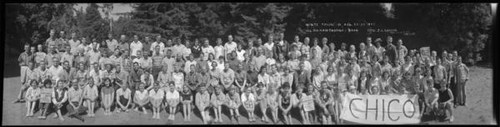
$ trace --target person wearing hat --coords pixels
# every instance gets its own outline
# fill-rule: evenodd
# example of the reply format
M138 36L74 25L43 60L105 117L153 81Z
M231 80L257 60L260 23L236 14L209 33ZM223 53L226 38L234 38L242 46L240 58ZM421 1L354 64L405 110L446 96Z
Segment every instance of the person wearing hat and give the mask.
M380 58L382 58L385 51L385 49L381 44L382 40L381 38L377 38L375 41L375 46L374 55L375 55ZM383 59L379 59L377 60L381 60Z
M203 123L206 124L207 124L210 119L208 108L210 103L210 96L207 90L206 91L206 86L202 85L200 88L200 91L196 94L195 103L196 106L200 113L202 117Z

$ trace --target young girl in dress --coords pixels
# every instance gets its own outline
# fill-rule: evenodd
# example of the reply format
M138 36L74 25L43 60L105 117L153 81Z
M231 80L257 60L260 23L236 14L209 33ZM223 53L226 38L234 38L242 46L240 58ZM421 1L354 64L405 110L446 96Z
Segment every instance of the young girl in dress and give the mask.
M227 97L229 101L227 105L230 111L230 121L234 117L237 122L240 123L239 116L240 116L239 109L240 105L241 107L241 102L239 93L236 92L235 88L230 88L229 92L227 93Z
M181 101L182 101L184 121L191 121L191 104L193 100L192 92L191 91L188 86L183 86L183 88L182 92L180 92Z
M208 123L209 119L208 111L208 107L210 103L210 96L207 90L205 85L201 85L203 86L200 86L200 90L196 95L195 103L202 117L203 123L206 124Z
M390 87L389 83L390 85L389 71L384 71L382 75L382 79L380 81L380 92L381 90L380 94L383 95L387 95L389 92Z
M311 85L313 84L308 84L307 92L302 94L301 103L303 104L303 108L302 109L304 113L305 119L305 124L310 124L312 120L313 122L312 116L313 118L315 108L314 101L314 96L313 94L314 90L314 86Z
M85 86L84 95L84 99L88 108L88 115L89 117L93 117L96 115L94 114L96 101L98 97L98 88L95 84L94 86L94 82L93 78L88 78L87 83L88 85Z
M166 93L166 101L168 102L169 106L169 119L171 120L175 120L175 116L177 109L177 107L179 103L180 97L179 93L175 87L176 86L172 83L170 86L170 90ZM189 104L188 102L187 104Z
M274 123L276 124L278 120L278 94L274 87L275 86L271 86L268 88L268 92L266 96L268 105L270 109L273 120Z
M26 104L27 112L26 116L29 117L33 116L34 108L35 107L40 95L40 89L38 87L39 84L38 83L36 80L31 80L30 85L30 86L27 91L25 95L27 97L25 97L27 101Z
M279 96L278 97L279 104L279 108L282 112L282 114L285 119L284 123L289 125L292 124L291 114L290 111L292 107L291 98L290 88L290 84L287 82L285 82L282 86L282 90Z
M241 98L243 105L247 112L249 120L249 122L254 122L255 120L254 114L255 102L255 97L250 87L246 87L245 91L244 92L241 96Z
M265 85L261 82L259 82L257 86L258 90L256 91L257 99L258 104L259 102L259 107L261 111L262 117L262 121L267 123L268 121L267 114L266 116L267 106L267 95L266 97L267 89L263 86Z
M360 74L360 77L358 83L359 81L358 87L357 87L360 94L366 95L366 94L368 90L366 90L366 86L368 85L369 79L368 81L368 76L366 71L362 71Z
M42 111L39 117L37 118L41 119L45 119L47 114L47 111L51 102L52 98L51 94L53 93L54 89L52 87L52 81L50 79L46 79L43 83L44 85L45 86L40 89L41 90L40 95L40 101L39 99L40 104L39 107L40 111Z
M102 89L101 87L102 102L104 106L105 113L103 114L107 115L111 115L112 114L111 109L112 103L113 105L114 95L115 94L114 91L115 91L113 87L112 85L111 87L111 80L108 78L104 78L104 85Z
M222 123L223 121L221 117L221 108L222 104L226 102L227 100L225 95L222 90L220 86L215 86L215 92L212 94L211 99L211 104L212 104L215 115L215 119L214 121L218 123Z

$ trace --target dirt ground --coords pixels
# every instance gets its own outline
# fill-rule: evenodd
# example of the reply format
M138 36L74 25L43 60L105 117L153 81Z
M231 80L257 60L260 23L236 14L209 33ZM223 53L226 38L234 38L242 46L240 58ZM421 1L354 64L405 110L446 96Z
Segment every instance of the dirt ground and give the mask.
M161 111L161 120L152 119L151 109L147 115L133 111L126 113L114 113L110 116L104 116L102 109L97 109L95 118L88 118L84 116L85 122L78 121L80 120L65 117L66 121L61 121L57 119L53 119L54 113L49 115L46 120L39 120L35 117L25 117L26 113L25 103L20 103L12 104L13 100L17 97L19 89L19 77L13 77L9 78L4 78L3 94L2 125L144 125L187 124L202 124L201 118L197 111L193 112L191 122L184 122L183 117L181 112L177 112L175 121L168 121L166 111ZM493 105L492 100L493 94L492 69L488 68L471 67L470 78L466 86L467 102L467 107L461 106L456 108L453 113L455 117L455 121L453 123L432 121L425 123L432 124L471 124L494 125L496 122L493 116ZM257 119L257 122L249 123L247 117L246 113L242 113L242 117L240 117L241 124L266 124ZM229 115L229 111L223 111L223 124L232 124L227 116ZM293 113L292 118L294 124L300 124L296 117L298 114ZM34 116L38 116L40 112L36 112ZM283 124L281 121L277 124ZM244 111L241 107L240 111ZM257 116L261 116L260 114L256 114Z

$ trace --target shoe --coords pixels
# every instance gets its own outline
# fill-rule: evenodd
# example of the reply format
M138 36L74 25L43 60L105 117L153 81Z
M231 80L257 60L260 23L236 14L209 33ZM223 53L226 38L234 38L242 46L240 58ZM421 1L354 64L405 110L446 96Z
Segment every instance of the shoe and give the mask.
M453 122L454 120L454 116L451 116L450 120L448 121Z
M12 102L12 103L16 103L20 102L20 99L17 99Z

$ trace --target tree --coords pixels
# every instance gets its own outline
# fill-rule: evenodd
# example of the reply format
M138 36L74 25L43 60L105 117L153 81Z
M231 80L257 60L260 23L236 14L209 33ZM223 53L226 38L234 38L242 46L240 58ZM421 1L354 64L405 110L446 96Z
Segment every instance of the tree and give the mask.
M404 4L395 4L395 15L400 26L404 26L413 30L419 34L417 36L421 42L425 42L433 47L437 47L437 51L448 50L446 51L457 50L461 56L465 56L464 61L468 60L470 64L474 64L481 59L485 45L492 42L488 39L489 37L490 29L492 21L491 9L489 3L468 3L460 4L443 3L439 4L414 4L410 5Z
M80 35L84 36L85 37L90 37L95 38L99 40L105 39L107 36L106 32L107 34L109 31L109 27L101 16L98 10L99 6L95 3L91 3L86 9L83 20L79 20L79 26Z

